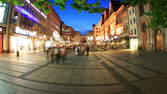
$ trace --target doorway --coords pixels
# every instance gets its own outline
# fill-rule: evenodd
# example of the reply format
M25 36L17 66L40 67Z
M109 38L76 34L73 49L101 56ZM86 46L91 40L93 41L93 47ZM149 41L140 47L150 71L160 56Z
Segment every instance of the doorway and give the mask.
M0 53L4 52L3 51L3 36L4 35L0 34Z

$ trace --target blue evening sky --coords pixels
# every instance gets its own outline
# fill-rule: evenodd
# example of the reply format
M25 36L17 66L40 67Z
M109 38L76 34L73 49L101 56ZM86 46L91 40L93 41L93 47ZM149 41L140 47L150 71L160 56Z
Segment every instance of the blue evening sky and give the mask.
M100 21L101 17L102 14L100 13L96 13L90 14L87 12L83 11L79 13L78 12L78 11L74 9L73 9L68 3L65 11L64 9L64 11L59 8L60 7L54 6L53 7L58 14L62 20L66 25L71 26L77 31L80 31L81 33L81 34L85 35L87 32L88 31L92 30L92 24L96 24ZM102 6L106 7L107 9L109 6L109 0L102 0L101 5ZM90 3L92 3L96 0L89 0ZM71 2L71 0L68 1ZM54 0L50 0L52 1Z

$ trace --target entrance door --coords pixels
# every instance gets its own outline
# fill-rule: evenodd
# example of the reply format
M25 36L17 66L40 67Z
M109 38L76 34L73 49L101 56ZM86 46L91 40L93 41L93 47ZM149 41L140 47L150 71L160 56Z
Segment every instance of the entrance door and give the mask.
M158 50L162 50L164 46L163 34L157 34L156 37L156 49Z
M0 35L0 53L2 53L3 47L3 37L1 33Z
M143 49L147 49L147 33L145 32L143 32Z

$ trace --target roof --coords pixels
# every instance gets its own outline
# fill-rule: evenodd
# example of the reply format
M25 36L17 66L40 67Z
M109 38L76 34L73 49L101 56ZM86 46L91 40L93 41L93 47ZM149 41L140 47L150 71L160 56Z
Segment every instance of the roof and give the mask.
M111 3L114 11L116 11L123 5L120 1L116 0L110 0Z

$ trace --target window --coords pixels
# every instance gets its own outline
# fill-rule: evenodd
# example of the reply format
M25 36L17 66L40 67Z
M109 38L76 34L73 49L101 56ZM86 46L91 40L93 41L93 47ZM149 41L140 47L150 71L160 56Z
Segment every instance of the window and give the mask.
M133 22L135 25L136 21L135 16L133 19Z
M133 29L131 29L131 34L129 35L133 35Z
M132 13L135 13L135 11L133 7L132 9Z
M132 26L133 22L132 19L130 21Z
M134 34L137 35L137 29L135 27L134 32Z
M129 15L131 15L131 10L129 10Z
M144 8L143 4L139 4L139 15L142 16L143 16L145 11L144 12Z

